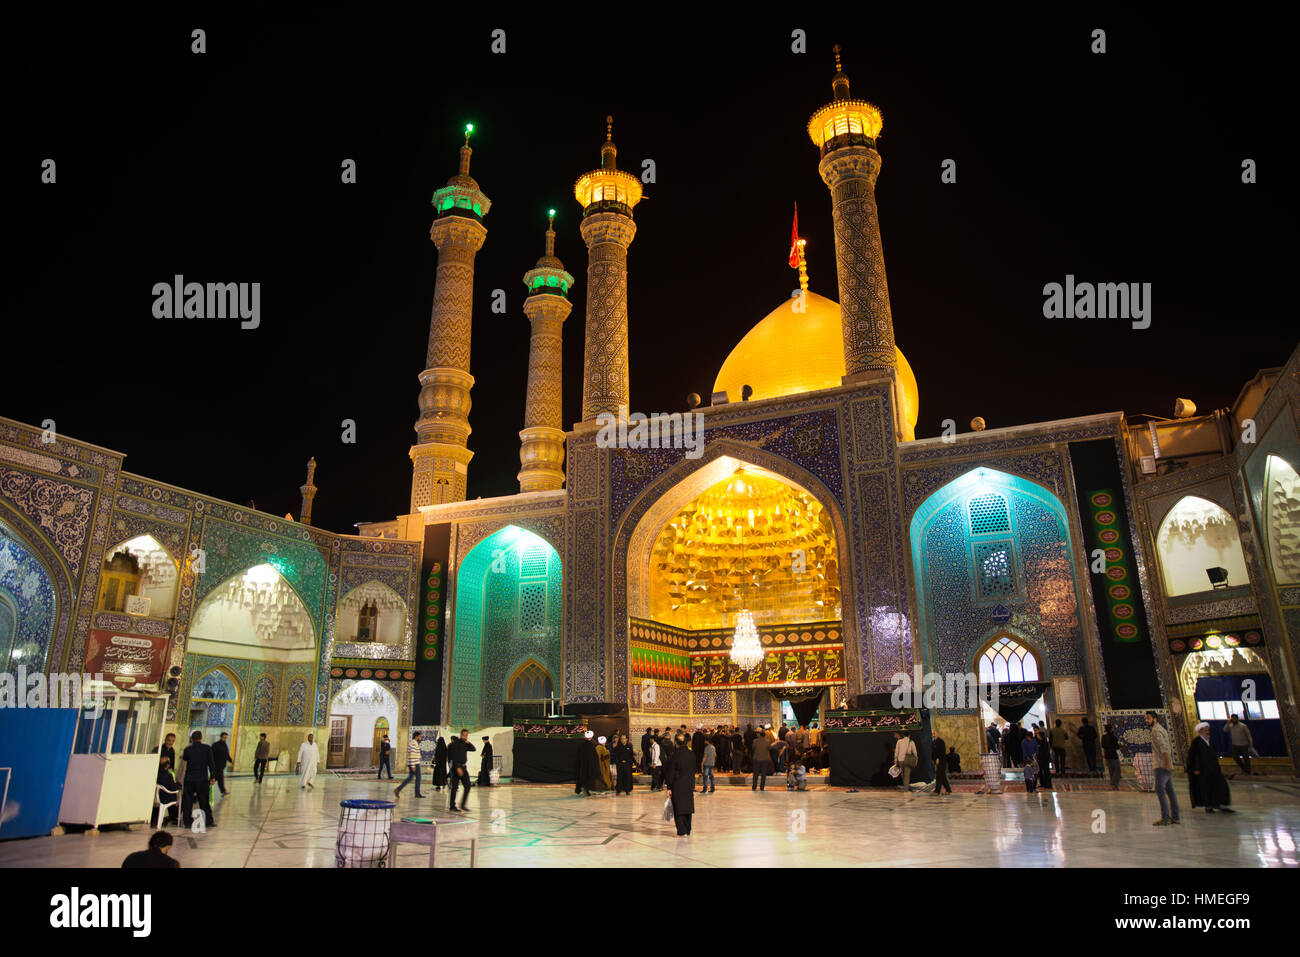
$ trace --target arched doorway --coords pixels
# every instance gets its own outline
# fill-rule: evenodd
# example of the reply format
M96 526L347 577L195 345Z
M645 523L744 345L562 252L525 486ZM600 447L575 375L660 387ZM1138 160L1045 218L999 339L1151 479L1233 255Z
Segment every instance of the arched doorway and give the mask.
M770 468L733 455L715 454L713 459L687 473L630 514L639 517L626 535L626 563L615 564L615 587L626 582L627 669L619 693L626 693L633 725L681 721L692 724L765 723L778 719L774 710L784 688L795 689L802 704L820 697L821 687L845 688L849 655L844 618L846 576L841 567L842 523L827 493L773 470L783 465L773 460ZM742 637L758 650L752 664L731 655L737 627L743 622Z
M1271 672L1264 656L1253 648L1235 646L1215 636L1205 641L1206 648L1188 654L1181 667L1179 682L1189 733L1200 720L1210 724L1212 745L1219 754L1226 757L1232 753L1224 729L1233 714L1246 723L1261 758L1287 758L1287 750L1280 712Z
M329 704L329 736L324 749L327 767L365 767L378 765L378 740L385 734L398 726L400 717L400 705L396 696L379 682L369 679L357 681L345 680Z
M221 666L210 670L196 680L192 688L189 710L189 727L191 735L196 730L202 732L204 743L211 745L218 740L221 733L227 733L230 737L228 743L232 754L236 753L236 745L239 722L239 706L241 698L240 683L233 673Z
M509 677L522 658L533 658L548 675L558 674L561 659L562 577L560 556L550 544L534 533L510 524L487 537L465 556L456 572L456 604L452 637L448 717L452 725L471 727L494 726L503 723Z

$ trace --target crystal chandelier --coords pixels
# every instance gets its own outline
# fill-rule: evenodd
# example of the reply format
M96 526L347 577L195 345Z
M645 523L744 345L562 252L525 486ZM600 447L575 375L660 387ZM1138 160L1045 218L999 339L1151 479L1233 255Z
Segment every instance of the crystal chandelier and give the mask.
M752 614L748 609L742 609L738 616L730 653L730 658L737 666L746 671L751 670L763 661L764 654Z

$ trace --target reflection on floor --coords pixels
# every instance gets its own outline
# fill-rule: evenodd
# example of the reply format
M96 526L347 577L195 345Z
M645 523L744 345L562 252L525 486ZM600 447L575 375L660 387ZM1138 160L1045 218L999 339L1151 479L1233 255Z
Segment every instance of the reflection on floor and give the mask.
M664 795L639 788L630 796L575 797L568 786L512 785L472 790L467 817L480 821L479 867L1015 866L1295 867L1300 861L1300 787L1293 783L1232 782L1236 815L1193 813L1180 786L1184 822L1180 827L1152 828L1159 811L1153 794L1102 791L988 795L961 793L948 797L892 792L826 790L787 793L782 785L759 793L735 787L697 797L692 836L678 839L672 826L661 821ZM321 774L314 791L300 791L295 777L268 777L262 785L236 776L230 794L215 806L218 827L201 837L176 829L175 855L185 867L332 867L340 799L352 797L390 797L394 783ZM117 867L127 853L145 847L149 828L137 826L135 830L0 842L0 867ZM409 787L399 800L397 815L414 815L446 810L446 792L416 800ZM468 867L469 844L449 844L438 848L439 867ZM425 848L400 845L397 866L427 866Z

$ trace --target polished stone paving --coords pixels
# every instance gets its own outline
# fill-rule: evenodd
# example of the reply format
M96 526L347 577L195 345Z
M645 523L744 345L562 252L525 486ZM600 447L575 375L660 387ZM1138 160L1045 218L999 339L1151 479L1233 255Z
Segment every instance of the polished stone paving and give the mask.
M806 867L810 866L1081 867L1296 867L1300 861L1300 784L1233 781L1234 815L1193 813L1180 784L1185 823L1177 827L1151 827L1159 812L1154 795L1131 791L1088 790L980 795L967 792L935 799L931 794L823 789L804 792L726 788L707 796L697 794L692 836L679 839L661 817L664 796L639 787L632 795L575 797L570 787L520 784L472 790L467 817L480 821L479 867ZM244 776L228 780L232 792L215 806L218 827L199 837L177 828L173 854L185 867L333 867L340 799L390 797L394 783L321 774L314 791L301 791L294 776L268 777L260 787ZM138 825L134 829L0 842L0 867L117 867L128 852L144 847L150 828ZM445 815L446 792L416 800L409 786L398 801L397 816ZM438 867L468 867L468 843L439 846ZM397 866L427 866L426 848L400 844Z

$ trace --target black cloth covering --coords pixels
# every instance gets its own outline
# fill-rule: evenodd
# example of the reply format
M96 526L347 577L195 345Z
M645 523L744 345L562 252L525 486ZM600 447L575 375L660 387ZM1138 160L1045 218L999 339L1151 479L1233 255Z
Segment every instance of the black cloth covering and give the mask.
M1231 800L1229 787L1220 767L1218 756L1212 747L1198 734L1193 740L1186 759L1186 767L1192 806L1213 808L1231 805Z
M583 739L579 744L574 770L575 792L597 790L604 791L603 781L597 765L598 760L595 743L593 738L588 737Z
M480 771L477 782L478 786L490 786L490 773L493 763L493 750L490 741L485 741L483 745Z
M829 772L827 783L833 787L899 787L898 779L890 778L887 772L894 762L894 750L897 740L891 731L840 731L823 728L823 740L829 756ZM921 725L907 730L917 749L918 761L910 776L913 783L927 783L933 779L934 765L931 754L930 711L920 709ZM854 710L891 710L890 694L860 696Z
M448 781L447 765L448 761L447 755L448 751L446 742L443 737L439 737L436 743L433 769L432 774L432 782L435 787L442 787L447 785Z

